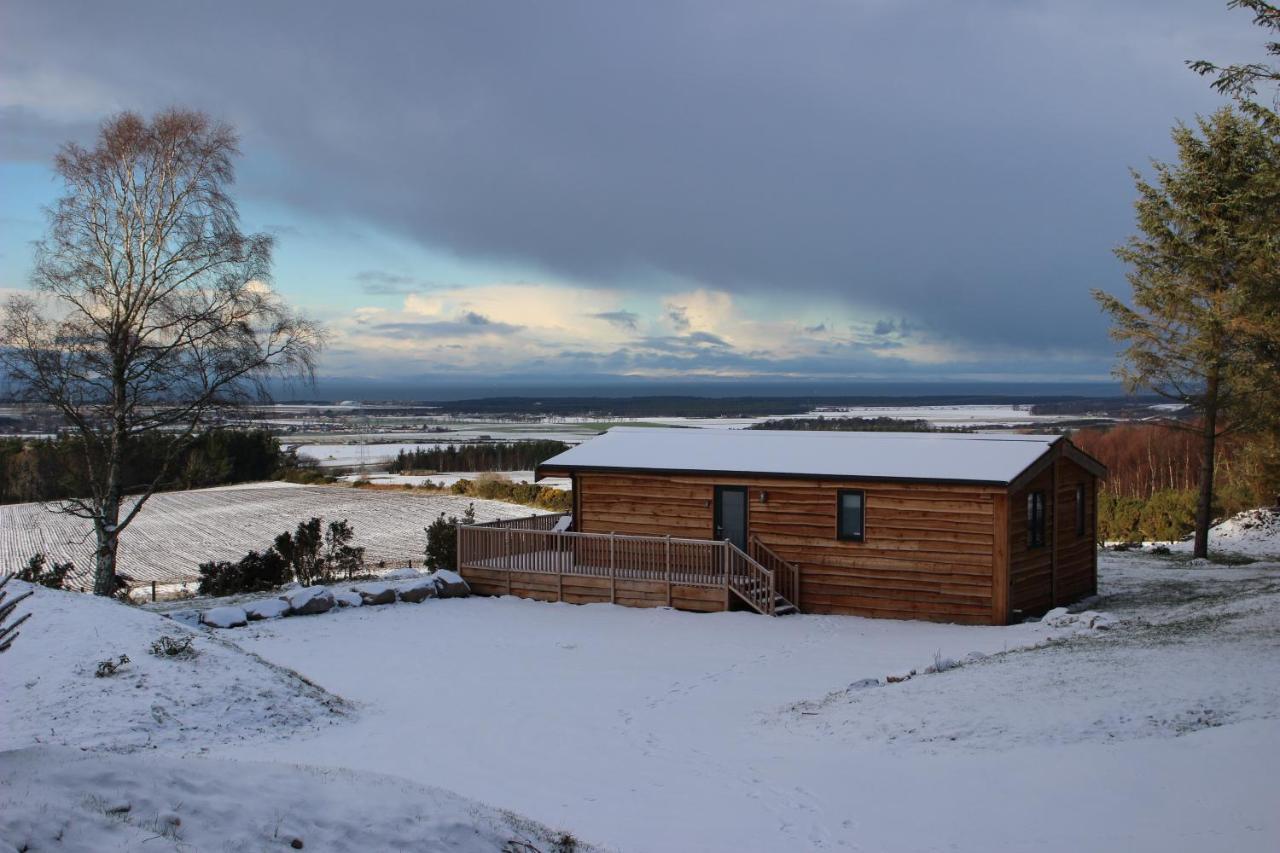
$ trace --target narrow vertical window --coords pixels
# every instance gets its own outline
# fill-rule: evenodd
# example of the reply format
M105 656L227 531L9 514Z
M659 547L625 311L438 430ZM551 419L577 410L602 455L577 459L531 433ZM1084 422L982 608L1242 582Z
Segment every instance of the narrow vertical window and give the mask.
M1075 490L1075 509L1076 531L1077 537L1083 537L1086 532L1086 517L1085 488L1085 484L1077 484Z
M839 540L856 541L862 541L864 537L864 513L865 503L864 492L860 490L840 490L837 494L837 536Z
M1045 499L1043 490L1028 494L1027 516L1028 528L1028 547L1042 547L1045 543Z

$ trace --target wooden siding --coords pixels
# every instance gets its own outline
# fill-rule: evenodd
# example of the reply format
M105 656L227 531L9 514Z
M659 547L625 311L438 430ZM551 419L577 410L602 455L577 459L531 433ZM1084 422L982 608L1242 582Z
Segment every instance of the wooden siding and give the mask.
M1096 592L1096 545L1094 533L1097 478L1069 458L1061 456L1010 496L1010 584L1009 605L1015 617L1041 614L1052 607L1071 603ZM1029 545L1028 500L1030 494L1037 491L1044 492L1046 517L1045 545L1033 548ZM1085 486L1085 532L1081 537L1076 535L1075 487L1078 483Z
M661 582L616 579L612 582L607 578L497 570L463 567L460 572L475 594L493 596L510 595L552 602L561 601L574 604L611 603L639 607L672 606L682 610L714 612L726 609L725 595L721 589L713 587L671 584L668 600L668 584Z
M999 595L993 594L993 575L1002 572L1007 549L995 542L998 504L1003 512L1004 489L982 486L679 475L602 474L578 472L576 478L579 513L574 525L585 532L712 538L714 486L743 485L749 487L748 529L779 556L800 567L800 611L974 623L1001 621L995 613L1004 608ZM865 493L865 539L859 543L836 539L836 492L841 489L862 489Z
M1056 569L1055 606L1068 604L1096 593L1096 571L1097 549L1094 530L1094 515L1096 511L1096 478L1068 459L1064 458L1059 462L1057 495L1058 523L1053 530L1057 538L1055 562ZM1084 503L1083 534L1077 534L1076 503L1076 485L1084 486Z

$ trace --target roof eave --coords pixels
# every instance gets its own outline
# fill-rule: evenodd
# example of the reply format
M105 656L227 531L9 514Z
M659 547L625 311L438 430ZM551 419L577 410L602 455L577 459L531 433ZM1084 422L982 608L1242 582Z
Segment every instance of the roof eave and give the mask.
M1004 480L965 478L888 476L789 472L769 472L736 470L619 466L561 464L552 465L544 463L535 467L535 480L548 476L569 476L582 473L599 474L636 474L694 476L746 477L778 479L826 480L846 482L883 482L920 483L944 485L966 485L1003 488L1008 487L1010 481Z

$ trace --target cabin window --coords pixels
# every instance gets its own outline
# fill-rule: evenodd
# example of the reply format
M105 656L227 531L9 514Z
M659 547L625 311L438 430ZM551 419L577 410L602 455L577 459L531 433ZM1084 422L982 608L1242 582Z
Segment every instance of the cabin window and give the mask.
M1035 491L1028 495L1027 515L1028 527L1028 541L1029 547L1042 547L1045 543L1045 497L1043 491Z
M839 490L837 497L837 535L839 540L856 541L862 541L864 537L864 518L865 498L863 490Z
M1075 490L1075 510L1076 532L1077 537L1083 537L1086 532L1086 519L1085 488L1084 484L1077 484Z

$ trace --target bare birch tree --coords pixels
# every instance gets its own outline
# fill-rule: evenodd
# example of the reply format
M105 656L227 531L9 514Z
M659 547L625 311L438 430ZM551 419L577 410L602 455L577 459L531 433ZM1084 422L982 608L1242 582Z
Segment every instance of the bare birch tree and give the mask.
M171 108L149 121L129 111L104 121L93 148L68 143L55 158L55 169L67 191L48 212L48 234L37 244L31 294L10 298L0 316L0 362L13 389L27 401L54 407L69 424L80 443L92 493L58 503L58 510L92 520L96 540L93 592L104 596L115 592L119 538L171 471L184 448L224 409L267 399L267 381L278 374L310 378L323 337L322 328L291 310L268 286L273 242L270 236L241 233L237 208L228 193L238 141L233 129L198 112ZM164 458L150 483L123 482L125 458L132 442L147 433L159 436Z

